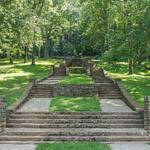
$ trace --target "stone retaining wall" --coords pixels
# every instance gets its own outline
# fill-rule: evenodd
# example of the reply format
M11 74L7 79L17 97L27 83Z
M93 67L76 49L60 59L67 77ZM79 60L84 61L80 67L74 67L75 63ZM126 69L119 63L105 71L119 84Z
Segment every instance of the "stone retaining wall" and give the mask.
M69 67L69 73L82 74L87 74L88 70L87 67Z
M88 59L86 58L81 58L69 57L71 58L67 58L65 59L66 65L67 67L76 66L86 67L89 66Z
M56 66L58 65L53 66L53 75L56 76L65 76L66 74L66 66L63 64L59 64L61 65Z
M146 96L144 100L145 100L144 109L144 128L148 131L148 135L150 135L150 96Z
M5 129L6 123L6 98L2 96L0 96L0 132L3 131L4 127Z
M97 95L98 92L97 89L96 89L94 84L84 84L80 85L64 84L58 84L54 86L53 91L53 96L93 96Z

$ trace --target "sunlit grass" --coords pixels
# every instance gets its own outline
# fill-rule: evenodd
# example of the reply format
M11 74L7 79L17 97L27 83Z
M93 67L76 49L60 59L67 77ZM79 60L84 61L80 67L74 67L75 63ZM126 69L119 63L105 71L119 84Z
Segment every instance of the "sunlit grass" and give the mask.
M134 68L134 74L132 75L128 75L128 64L124 62L122 62L114 64L110 64L106 62L100 61L96 61L94 62L98 65L96 66L104 67L108 74L108 76L111 76L113 78L121 78L123 83L125 87L133 98L142 106L144 105L144 96L146 96L150 95L150 70L146 69L143 68L145 67L138 67Z
M58 96L60 97L56 97L52 98L52 101L50 105L50 111L72 111L70 112L79 111L100 111L100 106L99 99L96 97L72 97L62 96Z
M94 83L93 79L89 76L85 74L70 74L70 75L65 77L64 79L59 82L62 84L90 84Z
M42 78L48 75L50 69L50 65L51 65L57 62L58 61L54 59L40 60L37 61L35 66L31 66L31 64L30 62L26 63L23 63L23 60L18 60L14 61L14 64L9 64L8 60L6 59L4 59L0 61L0 95L2 95L6 96L7 100L7 105L9 106L18 100L22 95L28 83L28 80L31 78Z
M36 150L111 150L111 149L107 144L92 142L53 142L55 143L39 144L37 145Z

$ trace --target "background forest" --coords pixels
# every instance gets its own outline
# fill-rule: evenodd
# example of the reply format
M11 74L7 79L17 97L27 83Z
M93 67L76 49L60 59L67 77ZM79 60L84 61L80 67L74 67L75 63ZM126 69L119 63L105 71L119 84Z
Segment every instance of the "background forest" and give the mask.
M53 56L73 56L71 55L79 56L102 56L104 60L111 62L122 61L129 62L129 74L133 74L133 66L141 65L144 62L150 59L150 11L150 0L1 0L0 5L0 57L9 59L11 64L15 58L24 58L24 63L31 59L34 66L36 57L43 58L47 58Z

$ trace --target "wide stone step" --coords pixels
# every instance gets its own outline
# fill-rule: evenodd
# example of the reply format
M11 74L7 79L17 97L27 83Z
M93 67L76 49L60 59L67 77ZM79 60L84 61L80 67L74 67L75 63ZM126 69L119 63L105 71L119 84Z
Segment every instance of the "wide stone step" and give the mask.
M143 128L143 124L119 124L121 123L116 124L112 124L108 123L110 124L98 123L78 123L70 124L66 123L62 124L56 124L56 123L54 124L50 123L52 124L40 123L42 124L38 123L34 123L36 124L30 123L9 123L8 122L7 127L12 128L10 127L15 128Z
M114 94L119 93L120 94L121 93L118 89L117 91L99 91L99 93L109 93L113 94L116 93Z
M99 95L100 98L103 99L122 99L124 97L122 96L110 96L112 95L108 96L110 95L106 96L108 95L104 96Z
M104 96L122 96L121 93L99 93L99 95Z
M133 124L139 123L142 124L143 122L143 120L141 119L92 119L94 120L90 119L35 119L31 118L33 119L27 119L29 118L25 119L23 118L19 119L15 118L17 119L10 119L6 122L9 123L61 123L59 124L66 123L71 123L69 124L73 123L71 124L76 123L115 123L130 124L128 123Z
M99 115L104 116L108 115L106 116L110 115L108 116L114 116L118 115L117 116L123 115L127 116L125 115L131 116L136 115L140 115L141 117L141 114L140 113L135 111L133 112L91 112L87 111L83 112L73 112L66 111L62 112L16 112L9 115L27 115L25 114L30 115L72 115L70 116L75 115L77 115L82 116L80 115L89 116L97 116Z
M31 141L29 142L33 141L34 143L34 141L38 142L39 140L39 142L44 141L92 141L109 142L125 142L125 141L127 142L136 141L134 142L139 141L144 141L148 142L150 141L150 137L146 136L18 136L20 137L16 136L0 136L0 140L2 144L2 141L8 141L6 142L13 141L23 141L21 142L27 141Z
M38 131L39 130L35 131L23 131L15 132L17 131L4 132L0 135L4 136L146 136L146 132L133 132L121 131L117 132L113 131L96 131L90 132L90 128L89 131L63 131L65 129L62 129L62 131L48 131L49 130L45 131L44 130Z
M42 114L40 115L36 114L32 115L28 114L24 114L20 115L14 114L15 115L10 115L10 118L25 118L23 119L27 118L31 118L31 119L35 118L42 119L47 119L45 118L50 119L141 119L141 116L139 115L128 115L130 116L126 115L94 115L96 116L92 115L94 116L90 115L84 115L86 116L82 115L48 115L44 114L42 116Z

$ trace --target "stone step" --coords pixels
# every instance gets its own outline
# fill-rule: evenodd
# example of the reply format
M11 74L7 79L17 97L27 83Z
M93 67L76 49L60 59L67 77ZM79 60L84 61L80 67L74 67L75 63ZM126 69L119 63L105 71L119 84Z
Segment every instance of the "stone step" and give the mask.
M148 136L18 136L20 137L16 136L0 136L0 141L8 141L6 142L13 141L23 141L21 142L27 141L31 141L29 142L34 141L32 142L36 141L40 141L38 142L43 141L92 141L109 142L123 142L127 141L125 142L141 141L145 141L149 142L150 141L150 137Z
M40 131L24 132L25 131L19 132L4 132L0 135L5 136L146 136L146 131L145 133L137 132L122 132L124 131L116 132L111 132L107 131L109 132L105 131L100 132L96 131L94 132L86 131L88 132L74 131L68 132L61 130L63 131Z
M25 118L23 119L27 118L30 119L28 118L34 119L32 118L45 119L47 118L48 119L141 119L141 115L74 115L76 114L72 115L67 115L67 114L65 115L61 114L63 115L55 114L57 115L45 114L12 114L8 117L11 118L19 118L17 119L22 118L20 119Z
M84 111L80 112L73 112L69 111L59 112L42 112L36 111L38 112L17 112L9 114L11 115L55 115L53 116L62 115L60 116L64 115L68 115L66 116L71 115L71 116L74 115L83 116L81 115L85 116L137 116L137 115L141 116L141 113L135 111L131 112L91 112L87 111L83 112Z
M112 124L108 123L110 124L104 123L106 124L102 123L79 123L69 124L65 123L61 124L55 124L57 123L53 124L39 123L32 124L34 123L7 123L7 127L10 128L143 128L143 124L123 124L117 123L119 124L114 123L116 124Z
M103 99L122 99L124 97L122 96L110 96L112 95L108 96L110 95L106 96L108 95L103 96L99 95L100 98Z
M121 93L99 93L99 95L104 96L122 96Z
M61 123L59 124L64 123L71 123L69 124L74 123L120 123L129 124L127 123L134 124L138 123L142 124L143 122L143 120L141 119L32 119L34 118L28 119L28 118L26 119L23 118L19 119L10 119L6 122L9 123Z
M107 91L103 90L105 91L99 91L99 93L112 93L110 94L117 93L121 93L119 90L115 91Z

